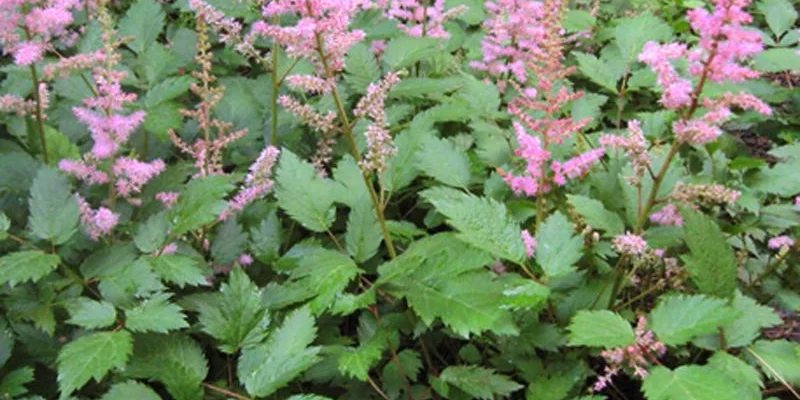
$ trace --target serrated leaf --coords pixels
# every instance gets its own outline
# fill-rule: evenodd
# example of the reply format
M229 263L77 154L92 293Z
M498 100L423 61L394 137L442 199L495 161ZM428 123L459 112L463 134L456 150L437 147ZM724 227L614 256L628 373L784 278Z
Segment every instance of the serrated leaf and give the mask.
M444 369L439 377L443 381L459 388L474 398L479 399L491 400L495 398L495 395L502 396L507 396L524 387L506 376L497 373L493 370L477 366L451 366Z
M224 198L233 188L230 176L220 175L215 175L197 179L192 179L182 190L176 203L169 211L168 215L172 228L172 234L178 236L201 227L217 220L220 213L226 206Z
M773 380L780 382L784 381L796 386L800 385L800 344L786 340L778 340L772 341L760 340L748 349L748 355L753 357L764 373Z
M31 250L12 253L0 258L0 285L9 284L13 286L23 282L30 281L35 282L47 275L57 267L61 261L59 256L55 254L48 254L38 250Z
M149 387L141 383L134 381L127 381L129 382L120 383L113 386L100 400L161 400L161 397Z
M6 396L3 398L12 398L26 394L29 390L24 386L34 380L34 370L30 367L24 367L6 373L0 380L0 396Z
M262 291L253 283L242 269L237 267L232 270L228 282L221 285L220 292L215 294L213 302L200 304L198 320L202 326L203 331L215 338L218 342L218 347L224 352L232 354L240 349L257 345L265 338L270 321L268 312L261 303Z
M691 251L691 256L686 258L686 268L690 272L692 280L703 293L721 297L732 297L736 288L737 272L737 264L732 248L727 242L720 228L710 217L688 207L681 207L681 214L684 219L684 234L686 243Z
M262 219L258 226L254 228L250 231L250 235L251 241L250 248L255 258L266 263L274 261L278 257L282 241L281 223L278 217L276 209L268 214L266 218Z
M113 305L104 301L98 301L84 297L80 297L72 302L67 307L70 313L70 319L66 322L90 329L102 328L112 325L116 319L116 311Z
M614 36L621 55L624 60L629 63L635 60L641 51L645 43L649 41L655 41L660 42L668 40L672 35L672 29L659 18L652 15L644 13L632 18L624 18L614 31Z
M357 262L365 262L374 256L377 252L383 238L379 223L373 211L373 207L371 201L364 199L360 204L356 204L352 207L348 216L347 229L345 236L345 246L347 251L353 258Z
M143 259L121 263L122 266L103 276L98 286L101 294L103 298L118 307L132 307L136 302L136 298L145 297L152 293L164 290L165 286L163 285L159 276L154 272L150 263Z
M584 346L610 348L621 347L634 344L635 340L633 330L629 322L617 314L607 310L590 311L584 310L577 313L572 319L568 328L570 332L569 341L569 346Z
M603 204L597 200L583 196L573 195L567 195L568 201L575 209L586 221L586 223L594 228L603 230L607 236L615 236L624 232L625 226L623 221L617 214L607 210Z
M761 329L771 327L782 323L781 319L773 308L757 304L755 300L743 295L738 290L732 304L733 308L741 312L741 316L734 321L725 325L723 330L727 347L740 347L748 345L754 340L759 337L761 333Z
M296 293L294 298L287 305L295 302L309 299L309 306L316 315L330 307L335 299L347 286L350 281L361 271L349 257L337 251L326 249L314 244L302 243L295 246L282 257L275 266L276 270L289 274L289 280L281 286L287 291ZM276 306L271 292L268 288L265 292L265 300L269 306Z
M343 375L365 381L369 378L369 371L381 358L383 353L388 347L387 336L386 331L379 329L375 334L357 348L348 348L341 354L337 360L337 365L338 369Z
M169 224L165 211L151 216L144 222L139 224L135 235L133 239L137 248L144 253L153 253L161 248L164 244L169 232Z
M278 205L291 217L300 223L306 228L315 232L326 232L331 225L335 217L335 211L332 185L330 181L319 177L311 164L301 160L292 152L284 150L281 155L276 174L276 181L275 194L278 200Z
M156 257L151 257L141 258L150 264L154 272L164 280L175 284L182 288L186 285L193 286L205 286L209 284L206 280L204 271L200 266L200 262L190 257L176 254L167 254Z
M153 108L181 96L186 93L194 82L193 78L189 76L181 76L179 77L171 77L162 81L150 89L147 93L144 99L145 108Z
M431 325L435 318L440 318L445 325L459 335L466 338L473 334L479 334L488 330L501 335L516 335L518 331L508 311L502 309L505 300L502 294L502 284L491 279L486 272L480 271L454 276L445 281L439 281L418 275L396 281L404 290L404 294L409 305L426 325Z
M315 321L309 308L304 307L289 314L278 329L272 333L266 343L243 350L239 362L237 371L240 380L250 394L254 396L265 397L273 393L291 381L318 361L319 347L309 347L316 335Z
M459 77L431 78L417 77L404 79L394 86L388 95L393 98L424 98L430 96L438 96L456 91L464 85L464 80Z
M2 368L6 363L11 356L14 349L15 339L14 334L8 326L7 322L3 318L0 322L0 368Z
M345 64L346 64L344 80L355 93L365 93L367 86L380 78L381 73L374 55L366 44L360 43L348 49Z
M133 341L130 333L123 330L111 332L101 332L81 337L67 344L58 353L58 381L61 398L66 398L75 390L80 388L92 379L98 382L113 368L121 369L125 367L133 348Z
M786 31L790 29L798 17L798 13L790 2L786 0L762 0L757 3L757 9L766 17L766 21L771 31L778 37L782 36Z
M710 298L703 295L681 296L664 296L650 314L650 325L659 340L668 345L679 345L687 342L697 336L713 333L720 327L733 321L740 316L740 312L728 306L726 300Z
M614 93L618 93L617 83L622 76L620 71L615 70L593 55L579 52L573 52L578 62L580 72L585 76L602 87Z
M144 300L135 307L125 312L125 327L134 332L151 332L166 333L170 331L189 327L185 316L182 311L181 307L169 301L170 297L168 294L161 293Z
M540 227L536 238L538 243L535 252L536 260L549 278L566 275L574 271L574 265L581 259L584 242L582 238L573 234L573 225L560 212L556 212L546 219Z
M146 131L153 134L161 141L165 142L169 140L168 131L179 129L183 123L183 117L180 111L185 107L178 103L169 101L147 110L143 126Z
M133 355L129 364L125 371L126 375L133 377L155 380L163 383L169 393L177 400L199 400L203 398L203 392L201 384L208 373L207 362L202 350L195 341L184 335L174 333L169 335L149 334L137 335Z
M237 260L238 256L244 253L245 248L248 237L242 230L240 225L237 223L235 218L230 218L219 225L215 232L215 236L211 246L211 254L215 263L219 265L231 265Z
M707 361L706 365L719 371L726 375L729 379L737 383L740 393L739 399L746 400L759 400L762 398L760 389L763 387L761 376L757 370L740 359L722 351L718 351Z
M655 367L644 379L642 388L648 400L702 400L735 399L740 398L736 383L728 378L724 373L708 366L702 366L690 365L671 370L662 366Z
M8 218L5 213L1 212L0 213L0 241L4 240L8 237L8 233L7 233L10 227L11 223L11 222Z
M72 195L69 182L62 174L50 168L42 167L37 173L30 190L29 209L30 209L29 222L32 232L41 239L51 241L55 246L64 243L75 233L79 219L79 210L77 201Z
M438 48L442 40L428 37L414 37L403 35L390 40L387 45L383 57L384 60L391 70L397 70L411 66L415 63L431 56L439 50Z
M47 150L49 161L49 165L56 168L58 162L63 159L76 159L80 158L80 150L65 134L58 130L49 126L45 126L45 138L47 145Z
M470 163L466 153L457 149L450 140L428 137L422 143L421 150L417 152L417 168L425 174L446 185L464 188L468 186L470 179Z
M459 231L458 238L476 247L487 251L499 257L516 262L521 262L525 257L524 246L521 238L519 225L510 218L504 205L492 199L477 197L451 188L435 187L421 192L422 197L435 206L436 210L448 218L448 223Z
M132 37L133 41L127 45L137 53L140 53L156 41L164 26L164 21L165 15L160 4L152 0L137 0L130 8L122 19L119 24L120 35L125 36Z
M764 51L755 56L754 65L754 69L758 71L770 73L785 71L800 71L800 55L796 54L796 50L785 48L772 48Z
M550 292L549 288L537 282L530 280L515 280L513 284L506 284L503 291L504 301L504 307L514 310L523 310L536 309L545 303L549 296Z

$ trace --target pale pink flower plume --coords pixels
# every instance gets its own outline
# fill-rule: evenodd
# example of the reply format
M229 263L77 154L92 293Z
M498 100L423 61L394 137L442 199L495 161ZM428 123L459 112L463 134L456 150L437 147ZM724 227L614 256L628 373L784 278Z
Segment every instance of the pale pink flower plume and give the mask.
M157 251L154 255L158 256L163 255L170 255L175 253L179 249L178 248L177 244L173 242L166 245L161 249Z
M647 142L645 138L639 121L635 120L628 121L628 136L604 135L598 140L603 147L621 150L625 151L627 158L631 162L634 172L636 178L634 182L639 182L645 174L650 165L651 159L647 150Z
M630 233L616 236L613 240L612 246L617 253L624 255L634 255L638 256L644 254L647 248L647 243L641 236Z
M772 237L768 242L768 248L775 250L780 249L784 247L791 247L795 245L795 241L788 236L782 235L783 236Z
M604 390L611 382L614 376L618 374L620 370L627 367L632 371L634 376L641 378L647 377L648 373L647 369L656 359L665 356L667 349L665 344L655 339L653 332L646 329L647 323L647 319L643 316L639 316L635 332L635 344L617 348L602 351L601 355L607 364L604 370L604 375L599 376L592 389L596 392Z
M227 207L220 213L219 220L225 220L241 211L248 205L254 201L267 195L272 189L274 183L272 179L272 171L277 162L280 152L278 148L271 146L267 146L260 154L257 160L251 165L243 186L240 191L232 200L228 202Z
M165 208L170 209L177 201L179 197L179 193L175 192L157 192L155 197Z
M455 7L449 10L445 10L445 0L433 0L432 4L428 4L428 0L391 0L386 15L389 18L399 20L398 28L409 36L420 37L449 38L449 34L444 28L444 23L458 16L468 9L464 6Z
M359 166L365 171L374 171L380 174L384 172L387 167L387 159L398 153L389 131L385 113L385 100L390 90L401 80L397 73L389 73L379 82L370 84L365 95L360 100L354 110L354 116L368 118L370 122L364 134L367 142L367 153L361 161Z
M89 204L81 196L75 195L79 205L80 219L84 229L88 236L94 241L98 241L100 237L108 234L112 232L114 227L117 225L119 216L103 206L94 211Z
M523 241L525 252L528 258L533 257L535 253L536 247L538 243L536 239L526 230L521 230L521 237Z
M244 253L240 255L238 259L238 263L243 266L247 266L252 264L254 262L253 258L250 254L246 253Z
M680 214L677 208L674 204L668 204L660 210L655 212L650 215L650 220L655 223L660 225L667 226L682 226L684 222L683 218Z

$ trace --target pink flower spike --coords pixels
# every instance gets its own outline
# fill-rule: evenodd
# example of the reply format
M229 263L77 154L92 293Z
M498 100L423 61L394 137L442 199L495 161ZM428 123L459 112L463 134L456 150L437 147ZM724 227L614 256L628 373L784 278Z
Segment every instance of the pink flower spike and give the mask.
M175 192L157 192L155 197L165 208L170 209L177 201L179 197L179 193Z
M20 66L27 66L42 60L45 48L43 44L38 42L24 42L17 46L13 52L14 54L14 62Z
M650 215L650 220L655 223L665 226L682 226L684 221L677 208L674 204L668 204L660 210Z
M525 249L525 252L528 258L533 257L537 244L537 240L530 235L529 231L525 230L521 230L521 235Z
M238 259L238 263L243 266L247 266L251 265L254 261L251 255L247 253L244 253L240 255Z

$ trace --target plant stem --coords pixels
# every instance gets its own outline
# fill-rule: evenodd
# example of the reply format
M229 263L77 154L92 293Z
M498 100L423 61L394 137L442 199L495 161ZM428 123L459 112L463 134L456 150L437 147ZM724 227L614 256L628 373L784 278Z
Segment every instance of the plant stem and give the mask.
M43 159L45 164L49 164L49 158L47 149L42 106L42 100L40 96L39 87L40 83L37 70L36 70L35 63L29 66L32 80L34 97L36 104L36 115L37 125L39 132L39 136ZM28 39L31 40L32 36L26 26L24 30Z
M793 245L789 250L784 253L780 255L771 263L766 267L763 273L750 282L748 286L752 287L759 283L765 278L776 271L781 264L797 249L797 245Z
M252 400L251 398L220 387L207 383L203 382L202 386L213 391L220 393L238 400Z
M272 66L271 71L272 89L271 104L272 108L271 125L272 130L270 140L270 144L274 146L277 144L278 114L278 94L280 86L278 73L279 75L278 66L279 62L278 49L279 49L277 41L273 40L271 52L271 60ZM278 25L279 21L279 17L276 15L273 19L273 25Z
M387 250L392 259L396 258L397 254L390 234L387 227L383 209L368 173L362 172L362 176L369 192L382 233ZM332 94L337 110L338 116L342 124L342 130L350 148L351 153L356 162L361 162L361 157L356 142L353 135L352 128L346 113L341 97L335 84L332 84ZM327 78L333 82L333 75L328 64L327 55L325 54L321 36L317 33L316 38L317 50L320 55L320 60L325 72Z

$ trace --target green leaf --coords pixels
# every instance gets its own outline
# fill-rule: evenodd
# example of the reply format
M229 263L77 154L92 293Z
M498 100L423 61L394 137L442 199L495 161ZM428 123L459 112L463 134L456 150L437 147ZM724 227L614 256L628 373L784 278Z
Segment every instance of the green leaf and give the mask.
M573 272L575 263L581 259L584 242L582 237L573 235L574 227L560 212L556 212L546 219L539 229L537 236L537 244L535 256L537 261L548 277L557 277Z
M381 229L378 221L373 211L373 206L370 200L364 199L360 204L356 204L350 211L347 223L347 230L345 236L345 245L347 251L353 258L357 262L365 262L374 256L377 252L383 238Z
M160 34L164 27L164 23L165 15L160 4L152 0L137 0L130 8L122 19L119 24L120 35L134 38L133 41L127 45L137 53L140 53L154 43Z
M0 212L0 241L4 240L8 237L8 233L7 233L11 225L11 222L5 214L6 213Z
M352 377L365 382L369 377L369 372L381 358L383 353L388 347L388 336L385 331L379 329L374 335L364 342L362 342L358 348L349 348L338 357L337 364L338 370L345 376Z
M596 17L584 10L570 10L566 12L562 25L568 32L573 33L588 30L595 26L597 22Z
M761 13L765 15L767 23L770 29L777 37L781 37L785 32L791 28L798 17L798 14L793 5L788 0L762 0L757 3L757 8Z
M169 101L146 110L146 114L143 126L146 131L155 135L158 140L165 142L169 140L168 131L180 128L183 123L183 117L180 112L185 106L175 102Z
M734 321L725 325L723 329L725 337L725 341L728 347L740 347L749 345L754 340L760 336L762 329L781 324L782 320L773 308L757 304L755 300L743 295L738 290L732 304L733 308L741 312L741 316Z
M30 367L24 367L6 373L0 380L0 396L4 396L4 398L13 398L28 393L28 389L24 385L34 381L34 370Z
M15 339L14 334L9 327L5 319L0 320L0 368L2 368L6 363L11 356L14 349Z
M470 179L470 163L466 153L456 148L450 140L428 137L423 141L421 150L417 154L417 168L427 175L446 185L464 188L468 186Z
M737 383L729 379L723 372L708 366L702 366L690 365L671 370L662 366L655 367L644 379L642 388L648 400L702 400L741 399Z
M684 219L684 233L686 243L691 251L691 255L685 258L687 269L690 273L693 281L701 292L719 297L732 297L736 288L737 274L737 265L735 256L731 247L727 242L724 235L713 219L699 212L688 207L681 207L681 214Z
M602 61L593 55L579 52L573 52L578 62L580 72L589 79L601 86L616 94L618 92L617 83L622 77L623 71L619 71L607 65Z
M632 18L624 18L614 31L614 36L622 58L628 63L635 61L637 57L643 48L644 44L649 41L666 41L672 37L672 29L659 18L652 15L644 13Z
M177 400L198 400L203 399L203 390L201 384L208 374L207 362L202 350L196 342L187 336L174 333L169 335L151 334L137 335L131 360L125 371L126 375L133 377L155 380L163 383L169 393Z
M240 349L254 346L262 342L266 336L270 321L268 312L261 303L262 292L249 278L242 268L236 267L231 271L228 282L222 284L219 292L213 295L214 301L200 304L198 320L202 326L203 331L215 338L218 342L218 347L225 353L233 354Z
M151 216L144 222L139 224L135 235L133 239L136 246L142 253L153 253L160 249L164 244L168 236L169 230L169 223L166 212L161 212Z
M392 88L389 94L391 98L399 98L403 99L432 97L453 92L461 88L464 84L464 80L459 77L433 78L415 78L410 78L404 79Z
M112 325L116 319L116 311L113 305L104 301L98 301L84 297L79 297L69 304L67 308L70 314L70 319L66 322L90 329L102 328Z
M795 49L783 48L774 48L772 49L768 49L755 56L755 60L754 69L758 71L770 73L786 71L800 71L800 55L797 55Z
M133 347L132 337L129 332L122 330L113 332L100 332L81 337L67 344L58 353L58 381L61 398L66 398L75 390L80 388L92 379L98 382L113 368L122 369L126 366Z
M723 351L718 351L707 361L706 365L719 371L726 375L732 381L736 383L741 395L736 397L745 400L758 400L762 399L761 392L763 385L761 376L757 370L740 359Z
M573 317L568 328L570 332L569 341L569 346L584 346L610 348L621 347L634 344L635 340L633 330L629 322L617 314L607 310L590 311L586 310L582 310Z
M190 87L195 81L191 76L181 76L179 77L171 77L164 80L157 84L148 91L144 99L145 108L154 108L168 101L172 100L181 96L188 92Z
M777 194L785 197L792 196L800 191L800 174L793 174L792 171L796 171L800 166L800 160L792 159L788 161L780 163L769 169L765 168L756 172L748 186L753 189L772 194Z
M748 349L748 355L753 357L761 367L765 374L773 380L780 382L784 381L796 386L800 385L800 344L786 340L778 340L772 341L760 340Z
M284 150L281 155L279 164L277 168L275 194L278 200L278 204L287 214L306 228L315 232L326 232L335 219L335 211L332 185L331 181L319 177L311 164L300 159L292 152Z
M296 301L289 301L288 305L298 301L310 299L308 305L315 314L320 313L330 307L337 296L346 288L350 281L361 271L349 257L337 251L326 249L314 244L300 243L287 252L274 267L277 271L289 273L289 280L283 285L284 289L297 294ZM272 294L269 289L265 291L265 300L269 306L286 305L273 303Z
M451 188L435 187L421 192L422 197L435 206L436 210L448 218L448 223L459 231L458 237L462 240L499 257L519 263L525 258L525 252L520 233L520 227L508 214L504 205L492 199L477 197Z
M135 261L128 261L121 263L120 267L107 274L100 280L99 289L104 299L119 307L131 307L136 303L136 298L146 297L152 293L166 289L159 276L154 272L150 263L144 259L140 259Z
M175 205L170 209L168 214L172 227L172 235L179 236L193 230L198 229L217 220L219 215L226 206L224 198L233 188L230 176L220 175L215 175L202 178L190 180L181 192Z
M134 381L127 381L127 382L116 384L100 399L103 400L161 400L161 397L149 387L141 383Z
M389 41L383 55L384 60L391 70L395 71L404 68L409 67L415 63L430 57L439 51L439 45L443 42L439 39L427 37L414 37L403 35Z
M650 326L660 340L668 345L679 345L685 343L698 336L717 332L718 328L733 321L740 316L740 312L728 306L726 301L707 297L703 295L683 296L670 295L662 297L657 305L650 315Z
M243 232L240 225L238 225L235 218L229 218L216 228L214 240L211 245L211 254L215 263L219 265L232 265L244 251L248 238L247 234Z
M276 209L268 214L266 218L262 219L258 226L252 229L250 232L251 241L250 248L255 258L266 263L274 261L278 257L282 241L281 223L278 217Z
M200 262L187 256L176 254L166 254L155 257L147 257L140 259L146 261L151 265L154 272L167 282L173 283L182 288L186 285L193 286L204 286L209 285L205 278L206 274L200 266Z
M79 219L79 210L77 201L72 195L69 182L64 176L51 168L43 167L37 173L30 190L29 206L30 210L29 222L32 232L41 239L51 241L55 246L64 243L75 233Z
M513 284L507 284L503 290L504 302L504 306L514 310L526 310L538 308L544 304L550 295L550 289L546 286L534 281L525 279L527 280L515 280Z
M31 250L12 253L0 258L0 285L8 283L12 286L28 281L36 282L48 274L56 268L61 261L58 255L54 254L48 254L38 250Z
M586 221L586 223L596 229L600 229L605 231L605 235L609 237L618 235L624 233L625 226L623 221L617 214L607 210L601 202L597 200L583 196L573 195L566 195L570 204Z
M265 397L275 392L287 384L317 362L320 347L309 347L316 335L315 321L309 308L304 307L289 314L278 329L272 333L266 343L257 346L244 349L239 360L237 372L240 380L250 395L260 397Z
M80 150L65 134L58 130L49 126L45 126L45 135L47 146L47 152L51 167L57 167L58 162L63 159L80 159Z
M345 64L346 64L344 80L355 93L365 93L368 85L380 79L381 73L374 55L367 45L362 42L350 48L347 54Z
M444 369L439 377L443 381L459 388L471 396L472 398L490 400L494 399L495 395L502 396L507 396L524 387L506 376L497 373L493 370L477 366L451 366Z
M144 300L134 308L125 312L125 327L134 332L151 332L166 333L170 331L190 327L186 321L186 317L183 313L181 307L169 301L170 295L165 293L161 293Z

